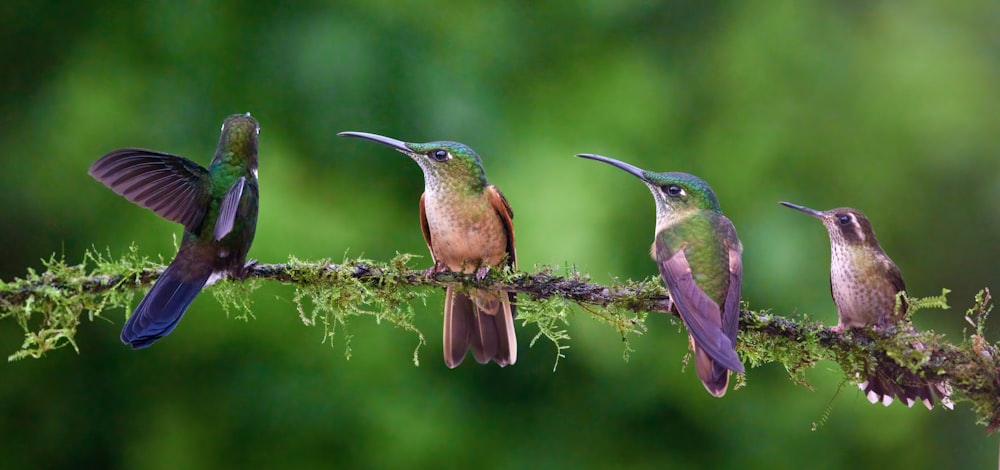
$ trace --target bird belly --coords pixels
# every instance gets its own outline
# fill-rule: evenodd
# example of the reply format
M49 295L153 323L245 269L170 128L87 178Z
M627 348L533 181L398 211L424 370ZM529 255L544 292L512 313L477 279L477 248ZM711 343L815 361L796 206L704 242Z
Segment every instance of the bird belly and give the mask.
M835 303L837 307L840 326L846 328L880 325L890 318L895 304L894 294L879 286L877 282L872 282L862 273L847 270L845 271L831 271L831 284Z
M484 265L494 266L499 264L506 253L507 242L505 230L499 217L485 199L469 207L461 208L453 204L440 204L429 200L425 201L425 209L431 236L431 250L435 260L444 264L452 271L469 273Z

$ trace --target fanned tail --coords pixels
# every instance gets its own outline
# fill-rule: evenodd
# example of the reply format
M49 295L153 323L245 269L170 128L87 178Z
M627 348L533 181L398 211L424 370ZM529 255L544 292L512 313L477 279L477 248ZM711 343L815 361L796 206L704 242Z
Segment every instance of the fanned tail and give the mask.
M517 346L513 320L516 313L515 294L499 291L490 292L484 291L476 291L473 295L475 304L477 308L478 326L478 331L481 341L472 343L474 355L478 363L486 363L491 359L502 367L516 363L517 357Z
M485 364L492 360L502 367L516 362L517 348L513 324L514 306L511 302L514 294L502 292L473 291L472 296L458 291L449 286L446 291L446 300L444 334L444 352L446 365L451 368L457 367L462 361L470 348L476 361L481 364Z
M910 372L906 372L898 381L893 379L884 369L878 369L858 386L872 404L881 402L884 406L888 406L897 399L909 407L918 401L922 402L928 409L933 409L935 399L944 407L948 409L953 409L953 403L950 398L951 394L951 388L947 381L930 381L921 378Z
M211 270L193 274L184 272L177 265L180 254L166 269L127 320L122 330L120 338L123 343L128 344L134 349L145 348L172 332L188 307L203 288L211 274Z

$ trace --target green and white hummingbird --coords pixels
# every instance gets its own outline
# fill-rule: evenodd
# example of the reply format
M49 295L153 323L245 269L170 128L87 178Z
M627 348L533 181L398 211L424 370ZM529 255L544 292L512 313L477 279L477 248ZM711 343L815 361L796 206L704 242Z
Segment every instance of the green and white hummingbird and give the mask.
M869 220L864 214L853 208L839 208L821 211L786 202L779 202L784 206L804 212L822 221L828 233L831 247L830 284L831 293L838 311L838 325L832 329L838 333L847 328L862 328L870 326L880 330L904 319L908 307L903 297L897 309L897 296L906 289L900 270L880 246ZM919 399L930 409L933 405L933 397L937 396L945 407L952 408L949 385L944 382L929 382L909 372L894 380L885 369L878 369L859 386L871 403L882 402L886 407L898 398L909 407ZM923 348L923 344L915 344L914 348Z
M608 163L637 177L647 185L653 194L656 208L656 229L651 254L669 291L673 309L677 311L687 328L695 351L696 371L708 392L717 397L723 396L727 389L730 371L744 373L744 367L735 351L738 330L742 269L742 246L732 222L722 214L717 198L706 182L690 174L676 172L658 173L647 171L617 160L595 154L579 154L576 156Z
M259 129L258 122L247 113L229 116L224 121L219 142L213 160L207 169L192 161L177 155L135 148L126 148L113 151L100 158L89 169L90 175L130 201L147 208L164 218L182 224L184 232L178 253L127 320L121 334L121 340L135 349L146 348L172 331L196 296L206 285L223 276L244 278L253 262L247 263L246 258L254 237L258 212L258 164L257 145Z
M412 158L423 169L425 190L420 199L420 223L426 243L434 261L433 273L445 270L463 273L474 273L481 279L491 266L516 268L515 246L511 207L499 189L489 184L479 155L466 145L455 142L408 143L384 136L361 132L340 132L339 136L363 138L386 145ZM517 362L517 346L513 321L516 312L514 292L473 290L467 294L449 285L446 289L443 338L445 364L451 368L458 367L471 347L476 362L484 364L492 360L502 367Z

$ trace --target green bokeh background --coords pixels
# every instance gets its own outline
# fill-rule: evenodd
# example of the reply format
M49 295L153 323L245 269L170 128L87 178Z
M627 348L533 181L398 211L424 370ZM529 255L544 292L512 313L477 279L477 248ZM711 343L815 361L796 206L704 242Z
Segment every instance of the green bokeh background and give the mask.
M828 290L828 240L819 222L776 205L783 199L822 209L850 205L870 215L883 246L900 266L913 295L933 295L948 287L952 310L921 312L914 322L961 340L964 312L979 288L1000 285L996 264L1000 234L1000 5L992 1L820 2L397 2L381 0L326 2L13 1L0 5L0 184L0 278L11 279L55 252L76 263L91 246L120 255L134 241L147 256L170 258L179 227L125 201L87 176L87 165L112 148L139 145L209 162L223 117L248 110L260 121L260 222L251 256L265 262L357 256L388 260L398 252L427 254L416 220L422 174L406 157L374 144L336 138L338 130L370 131L412 141L458 140L480 151L491 181L504 190L516 213L519 266L572 266L600 281L651 276L652 200L642 184L608 166L571 157L578 152L600 153L655 170L689 171L709 181L744 242L744 296L757 310L836 321ZM843 375L834 363L822 363L807 374L813 390L795 385L775 363L748 370L748 385L719 400L707 395L691 370L681 371L687 336L663 316L652 316L628 363L616 331L578 310L570 319L571 348L553 373L554 348L543 340L528 348L534 327L519 330L520 358L515 367L465 365L448 371L440 360L441 294L418 308L417 326L429 337L414 368L415 335L360 317L330 345L321 344L322 329L303 327L286 286L268 284L253 295L255 321L227 319L212 295L199 296L174 334L147 351L133 352L117 341L125 311L109 311L78 329L79 355L71 349L0 366L0 452L3 468L54 468L94 464L106 468L589 468L984 468L997 462L997 445L961 402L953 412L870 405L852 385L836 396ZM0 324L0 352L14 352L22 340L15 324ZM809 430L832 403L832 415L817 432Z

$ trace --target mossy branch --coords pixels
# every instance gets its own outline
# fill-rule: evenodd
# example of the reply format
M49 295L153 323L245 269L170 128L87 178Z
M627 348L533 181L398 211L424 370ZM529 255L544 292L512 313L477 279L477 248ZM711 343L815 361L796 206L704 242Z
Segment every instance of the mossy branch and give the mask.
M519 292L519 323L539 328L531 343L544 336L555 345L556 363L565 351L571 304L576 304L595 318L613 326L623 340L625 358L630 351L629 337L645 333L646 312L668 312L669 297L657 278L601 285L590 282L586 275L570 270L560 275L545 266L532 273L492 270L484 279L448 272L432 273L408 266L412 256L403 254L386 263L352 258L338 264L329 261L305 262L293 258L284 264L256 264L245 281L224 281L210 288L226 311L240 317L252 316L251 294L263 279L295 285L294 304L305 325L324 324L324 340L340 339L350 355L350 335L342 331L352 316L367 315L414 332L418 339L414 362L425 339L413 323L413 302L424 300L429 291L418 287L443 287L449 284ZM926 378L947 379L957 394L953 398L970 403L979 421L991 431L1000 427L1000 350L984 338L986 320L991 310L989 290L983 290L965 317L975 330L959 344L951 344L932 331L916 332L902 324L882 331L853 330L842 335L818 323L744 309L741 313L738 352L751 367L777 361L784 366L794 380L807 386L803 373L821 360L836 361L852 381L879 366L902 374L906 369ZM45 262L46 272L29 271L23 279L0 283L0 319L13 318L24 332L24 343L8 360L41 356L51 350L68 344L77 350L74 337L82 315L94 320L106 309L120 306L130 310L134 295L149 286L164 269L137 254L134 247L121 259L89 251L80 265L69 265L54 256ZM947 308L943 291L942 296L908 300L911 313L928 308Z

